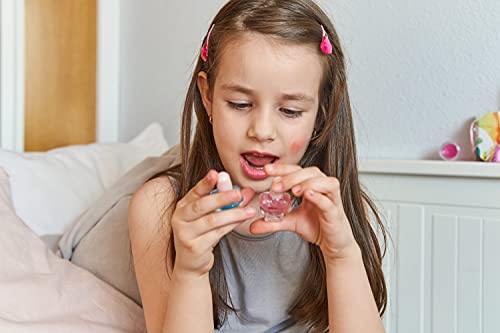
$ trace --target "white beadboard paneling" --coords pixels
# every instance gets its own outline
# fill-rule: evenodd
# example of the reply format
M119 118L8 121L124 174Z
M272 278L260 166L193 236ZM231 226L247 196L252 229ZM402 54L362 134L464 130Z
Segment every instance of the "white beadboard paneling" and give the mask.
M475 217L460 217L458 221L458 282L457 307L458 333L481 332L482 287L482 269L481 265L482 257L482 235L483 223L481 218Z
M422 282L423 284L423 279L422 275L424 271L423 263L424 243L424 209L420 206L402 204L398 206L398 228L396 253L398 282L397 297L399 306L398 311L397 328L396 332L415 332L424 333L423 323L419 314L423 314L424 299Z
M361 172L361 181L366 191L375 202L384 217L384 221L395 244L393 253L389 252L383 264L384 271L388 285L389 304L384 323L387 333L449 333L495 333L499 332L500 298L500 268L498 256L500 252L500 174L497 175L500 165L489 164L487 174L480 174L483 166L474 165L473 170L464 165L450 169L450 175L445 173L446 164L439 164L440 170L419 169L417 160L414 166L407 164L397 171L392 164L386 163L386 170L381 164L376 168L365 168ZM396 261L391 265L390 260Z
M378 208L380 217L388 234L388 237L386 241L386 252L382 263L387 288L388 296L387 306L383 318L383 322L387 333L391 333L396 332L397 304L397 295L395 291L397 290L397 277L396 260L394 256L396 244L396 240L391 237L397 234L396 228L398 224L396 223L398 219L397 214L397 206L392 203L387 203L377 202L376 204ZM376 229L382 247L383 239L380 233L380 229ZM373 217L370 221L374 221Z
M432 301L431 305L432 313L432 332L449 333L456 333L457 309L457 302L456 298L457 284L457 219L453 216L434 215L432 219L432 258L428 258L432 261Z
M500 261L499 257L500 251L500 218L496 219L492 218L488 218L484 220L483 238L484 236L483 261L483 333L495 333L499 331L500 307Z

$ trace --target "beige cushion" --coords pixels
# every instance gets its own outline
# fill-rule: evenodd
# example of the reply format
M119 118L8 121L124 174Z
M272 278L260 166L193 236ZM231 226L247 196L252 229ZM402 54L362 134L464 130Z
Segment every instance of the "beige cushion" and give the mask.
M0 242L0 332L69 332L74 333L145 332L145 323L142 308L121 293L86 270L56 256L30 228L15 214L10 193L9 178L6 172L0 166L0 219L1 223Z
M101 279L107 282L139 304L141 303L134 272L128 229L127 214L129 202L134 192L148 179L155 174L164 170L175 163L179 163L179 146L176 145L159 157L151 157L144 160L123 176L81 215L69 229L64 234L58 244L59 248L58 254L62 257L70 260L75 264L88 270Z
M159 156L167 151L168 145L163 135L163 130L159 124L153 123L145 129L133 139L126 143L122 142L112 143L95 143L83 145L74 145L58 148L45 152L17 152L0 149L0 164L9 175L12 195L12 200L16 213L36 234L49 240L57 235L62 235L65 229L94 201L108 189L123 175L146 157Z

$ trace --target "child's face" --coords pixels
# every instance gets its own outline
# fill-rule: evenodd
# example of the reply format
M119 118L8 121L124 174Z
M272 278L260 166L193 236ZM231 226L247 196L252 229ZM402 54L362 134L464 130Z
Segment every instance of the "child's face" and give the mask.
M323 71L319 54L313 47L279 43L261 35L248 33L226 47L221 58L212 96L209 92L205 72L200 73L198 83L207 113L213 117L213 133L219 155L226 170L231 176L233 183L243 187L251 187L257 192L268 190L272 180L266 177L263 170L248 163L249 160L255 164L269 163L269 160L249 156L245 153L252 151L271 154L279 158L280 163L298 164L307 148L313 131L318 110L320 83Z

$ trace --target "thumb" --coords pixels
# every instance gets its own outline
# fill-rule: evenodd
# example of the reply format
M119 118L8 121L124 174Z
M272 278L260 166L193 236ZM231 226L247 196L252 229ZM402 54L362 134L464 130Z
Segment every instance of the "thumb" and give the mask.
M240 207L244 207L252 200L255 195L255 191L253 189L249 188L245 188L241 190L241 191L243 199L239 206Z

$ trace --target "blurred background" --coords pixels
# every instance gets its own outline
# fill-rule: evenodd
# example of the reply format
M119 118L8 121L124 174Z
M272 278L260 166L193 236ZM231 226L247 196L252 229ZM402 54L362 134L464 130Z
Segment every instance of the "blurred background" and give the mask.
M225 1L105 0L28 0L24 1L2 0L1 19L2 148L43 150L56 146L80 142L128 140L154 120L161 124L169 143L179 142L180 114L189 76L210 21ZM464 147L461 159L474 160L469 143L468 125L477 116L500 109L500 4L499 0L386 1L362 0L320 1L337 27L348 61L348 74L355 121L359 156L364 159L440 159L437 152L441 143L450 140Z

